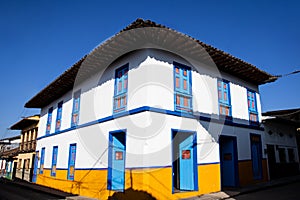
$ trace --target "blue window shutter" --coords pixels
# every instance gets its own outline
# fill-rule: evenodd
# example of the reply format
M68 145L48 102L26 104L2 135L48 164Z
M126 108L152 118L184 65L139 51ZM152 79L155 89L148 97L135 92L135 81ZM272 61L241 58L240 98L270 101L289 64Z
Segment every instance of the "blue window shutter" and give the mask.
M257 123L258 121L257 103L256 98L256 92L249 90L247 90L247 96L249 115L249 121L252 122Z
M231 110L230 89L229 82L224 80L218 80L217 83L218 93L219 107L219 111L220 115L224 115L228 117L231 117Z
M127 104L127 100L128 82L128 72L129 68L128 64L127 64L116 70L115 77L114 97L113 108L113 112L116 113L121 112L126 110Z
M192 113L192 88L191 73L191 69L188 67L174 62L174 106L176 111L191 113Z
M52 157L52 161L51 172L51 176L56 176L56 172L57 158L58 150L58 146L54 146L53 148Z
M45 152L45 148L44 146L41 150L40 166L40 170L39 173L42 174L43 174L44 164Z
M62 112L62 108L63 102L59 102L61 103L58 103L57 112L56 122L55 129L56 132L60 130L61 124Z
M47 120L46 129L46 135L50 134L51 128L52 117L53 107L51 107L50 109L49 107Z
M71 127L77 126L79 121L79 117L80 105L80 98L81 90L78 91L74 93L73 102L72 116L71 123Z
M68 180L74 180L75 170L76 153L76 144L71 144L69 150L68 168L68 172L67 177Z

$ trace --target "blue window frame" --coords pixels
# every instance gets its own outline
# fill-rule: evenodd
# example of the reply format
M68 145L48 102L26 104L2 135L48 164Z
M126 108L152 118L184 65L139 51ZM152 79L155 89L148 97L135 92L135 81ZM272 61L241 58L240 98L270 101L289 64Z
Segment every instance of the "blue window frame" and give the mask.
M118 113L126 110L127 104L127 100L128 82L128 73L129 65L127 64L116 70L115 77L114 99L113 104L113 111L114 113Z
M73 98L73 107L72 112L71 127L77 126L79 121L79 117L80 105L80 100L81 90L80 90L76 92L75 91Z
M218 91L219 109L219 114L222 116L231 117L231 106L230 91L229 82L225 80L218 80L217 83Z
M191 72L191 68L178 63L174 62L174 87L175 111L185 112L190 113L192 113L192 87Z
M55 132L59 131L61 127L62 110L62 108L63 102L59 102L61 103L58 103L57 110L57 115L56 119Z
M56 176L56 172L57 158L58 150L58 146L54 146L53 148L52 155L52 159L51 172L51 176L55 176L54 177Z
M44 146L41 150L40 166L39 174L43 174L44 164L45 152L45 148Z
M52 107L48 109L48 114L46 128L46 135L50 134L51 129L52 115L53 111L53 107Z
M247 92L248 105L249 117L249 121L252 122L257 123L258 121L257 103L256 98L256 92L253 91L248 89Z
M67 178L69 180L74 180L75 171L75 167L76 153L76 144L70 144L69 151L68 167L68 171Z

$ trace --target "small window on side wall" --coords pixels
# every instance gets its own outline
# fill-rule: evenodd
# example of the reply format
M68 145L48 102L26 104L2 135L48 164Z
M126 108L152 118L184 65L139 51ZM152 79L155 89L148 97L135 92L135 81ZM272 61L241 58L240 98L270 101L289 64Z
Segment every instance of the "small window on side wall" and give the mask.
M249 90L247 90L247 99L249 115L249 119L250 123L256 123L254 124L258 123L258 118L257 105L256 96L256 92Z

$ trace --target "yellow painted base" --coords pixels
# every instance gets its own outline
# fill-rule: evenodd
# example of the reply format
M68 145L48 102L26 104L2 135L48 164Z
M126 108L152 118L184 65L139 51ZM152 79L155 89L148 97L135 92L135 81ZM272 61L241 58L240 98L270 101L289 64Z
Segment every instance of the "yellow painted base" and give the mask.
M126 170L125 175L125 189L133 188L135 190L141 190L147 192L157 199L176 199L189 197L220 191L220 164L211 164L209 165L198 165L198 182L199 190L192 192L181 192L172 194L172 168L170 167L165 168L131 169ZM50 177L50 170L45 169L43 174L39 174L37 180L37 184L43 185L58 189L67 192L100 199L108 199L109 196L112 196L114 192L107 190L107 170L75 170L75 181L70 181L66 180L67 174L67 170L56 170L56 177Z

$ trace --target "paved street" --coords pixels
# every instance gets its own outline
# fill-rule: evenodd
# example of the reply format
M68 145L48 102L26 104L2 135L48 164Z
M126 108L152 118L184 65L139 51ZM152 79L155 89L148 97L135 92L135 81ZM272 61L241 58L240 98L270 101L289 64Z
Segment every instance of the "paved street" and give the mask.
M265 199L284 200L295 200L300 199L300 182L295 182L297 183L293 183L286 185L278 187L273 187L268 189L255 192L246 194L240 195L234 198L230 198L230 200L252 200Z
M1 179L0 182L0 200L40 200L55 199L59 199L59 198L50 194L46 194L35 190L28 189L24 187L16 185L10 182L7 182Z

